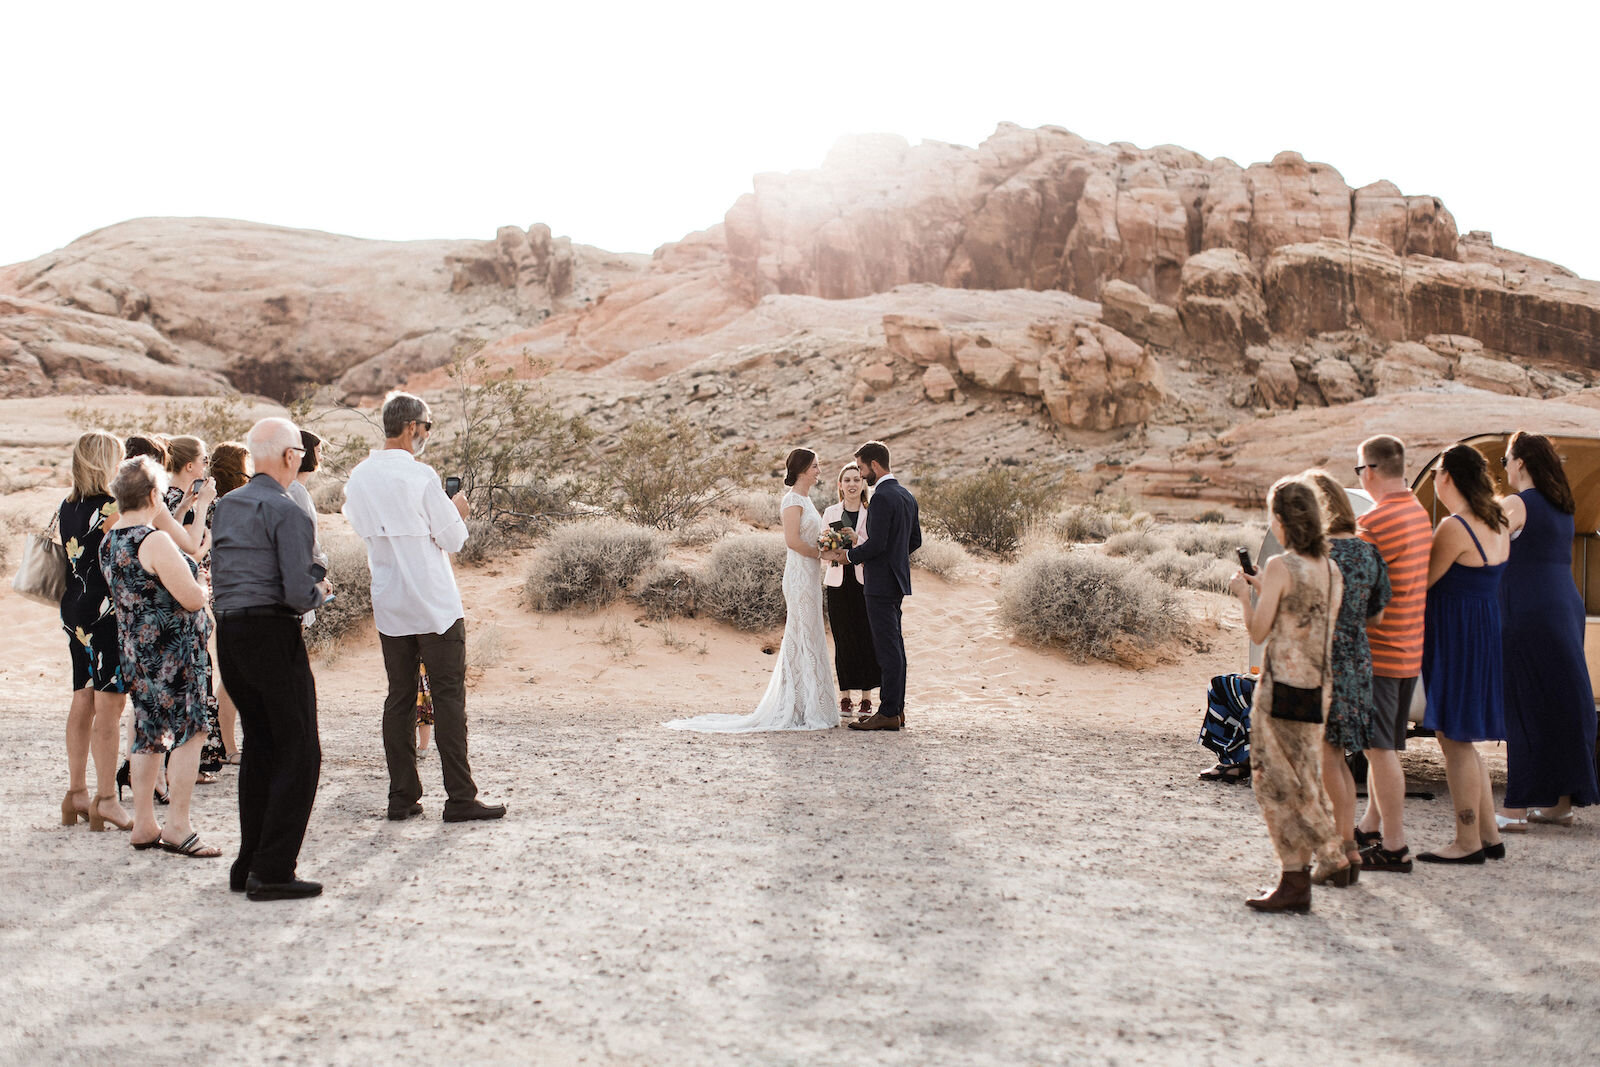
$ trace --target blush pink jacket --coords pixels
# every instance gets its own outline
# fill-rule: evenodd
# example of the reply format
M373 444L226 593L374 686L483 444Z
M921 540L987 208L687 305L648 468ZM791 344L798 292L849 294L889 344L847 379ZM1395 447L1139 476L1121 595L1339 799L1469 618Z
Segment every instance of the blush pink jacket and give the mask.
M830 587L840 587L843 582L843 565L831 562L825 570L824 585ZM822 517L824 528L829 527L831 523L841 519L844 511L842 502L837 502L824 510ZM858 517L855 543L859 544L866 540L867 532L867 508L863 507ZM858 584L864 585L864 564L856 564L855 569Z

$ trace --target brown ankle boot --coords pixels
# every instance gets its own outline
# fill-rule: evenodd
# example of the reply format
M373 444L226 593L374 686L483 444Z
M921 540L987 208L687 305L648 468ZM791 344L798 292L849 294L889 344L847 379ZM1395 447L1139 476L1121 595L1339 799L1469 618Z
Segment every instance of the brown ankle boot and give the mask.
M1296 871L1283 871L1278 886L1271 892L1260 897L1245 900L1246 905L1258 911L1308 913L1311 909L1311 882L1309 868Z

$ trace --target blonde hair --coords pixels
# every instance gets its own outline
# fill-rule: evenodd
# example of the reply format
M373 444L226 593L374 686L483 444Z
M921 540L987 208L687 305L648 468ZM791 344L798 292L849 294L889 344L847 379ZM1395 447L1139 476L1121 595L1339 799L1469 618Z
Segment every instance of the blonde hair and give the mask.
M166 462L166 468L169 473L176 474L189 464L201 458L206 450L206 443L198 437L187 435L179 435L171 438L167 443L168 452Z
M843 502L844 496L842 486L842 480L847 472L854 470L859 474L863 474L859 462L852 461L844 465L840 470L836 482L836 489L839 500ZM864 475L860 498L860 506L864 508L868 507L870 496L870 488L865 484Z
M89 497L107 494L109 485L124 457L123 443L116 437L104 431L88 431L80 436L74 446L72 460L72 489L67 498L70 501L79 501Z

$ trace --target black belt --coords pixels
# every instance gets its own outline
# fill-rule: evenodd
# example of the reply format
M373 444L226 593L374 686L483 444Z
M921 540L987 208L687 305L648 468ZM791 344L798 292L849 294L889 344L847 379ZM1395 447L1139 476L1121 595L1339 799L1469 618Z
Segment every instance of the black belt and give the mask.
M280 605L267 605L221 610L216 610L215 614L218 619L249 618L261 617L300 618L301 614L287 607Z

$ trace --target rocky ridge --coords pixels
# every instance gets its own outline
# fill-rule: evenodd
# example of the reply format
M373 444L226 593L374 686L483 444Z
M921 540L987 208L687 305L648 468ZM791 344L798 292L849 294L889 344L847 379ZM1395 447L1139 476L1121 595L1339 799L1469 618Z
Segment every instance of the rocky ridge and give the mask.
M752 441L816 429L834 413L904 413L909 433L946 422L942 408L990 429L972 441L1014 440L1027 452L1060 454L1128 460L1206 440L1264 414L1419 391L1441 397L1477 391L1540 399L1576 395L1600 370L1600 286L1552 264L1495 247L1487 233L1460 234L1443 202L1380 182L1352 189L1335 169L1288 152L1247 167L1169 146L1098 145L1053 126L1031 131L1003 123L978 149L878 135L843 140L818 170L759 176L720 224L659 249L647 260L580 247L540 226L502 229L493 241L373 242L217 220L140 220L98 232L44 258L0 271L0 390L18 394L58 388L211 391L231 386L283 396L321 382L347 400L380 393L403 379L422 389L443 384L438 368L463 341L481 342L490 364L517 369L540 359L557 394L604 425L690 403L724 431ZM777 377L751 392L755 369Z

